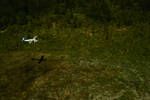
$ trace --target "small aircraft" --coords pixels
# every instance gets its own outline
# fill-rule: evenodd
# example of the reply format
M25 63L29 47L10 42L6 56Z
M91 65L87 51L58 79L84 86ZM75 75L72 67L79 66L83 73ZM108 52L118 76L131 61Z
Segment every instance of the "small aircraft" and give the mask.
M31 39L25 39L23 36L22 41L27 42L30 44L33 42L35 43L39 41L35 38L37 38L37 36L35 36Z

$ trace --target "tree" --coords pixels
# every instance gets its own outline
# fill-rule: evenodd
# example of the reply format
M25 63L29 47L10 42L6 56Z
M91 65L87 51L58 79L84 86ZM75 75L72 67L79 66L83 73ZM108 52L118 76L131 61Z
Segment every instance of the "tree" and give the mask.
M112 11L112 5L110 1L111 0L94 0L89 2L91 2L91 4L89 4L89 9L88 16L89 16L95 20L96 20L103 24L104 28L105 39L108 40L112 37L109 36L111 36L109 30L109 24L111 21L113 17L112 14L113 16Z

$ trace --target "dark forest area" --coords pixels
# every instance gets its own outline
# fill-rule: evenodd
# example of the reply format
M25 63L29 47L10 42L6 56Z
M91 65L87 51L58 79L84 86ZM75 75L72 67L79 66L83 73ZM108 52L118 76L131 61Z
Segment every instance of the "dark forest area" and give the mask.
M148 0L124 0L126 1L118 0L74 0L76 1L70 0L20 0L1 0L0 3L0 28L3 28L13 24L20 24L18 25L26 24L33 19L43 15L44 14L48 13L55 14L59 16L62 16L68 20L75 20L73 14L76 13L83 14L92 19L97 21L97 20L101 23L112 22L121 25L130 25L136 23L145 22L149 21L149 19L150 13L149 15L150 7L150 1Z

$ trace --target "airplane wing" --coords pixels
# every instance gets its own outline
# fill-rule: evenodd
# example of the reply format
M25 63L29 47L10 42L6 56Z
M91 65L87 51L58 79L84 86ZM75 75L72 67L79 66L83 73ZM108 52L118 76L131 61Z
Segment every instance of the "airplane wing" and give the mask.
M30 45L32 42L32 41L28 41Z

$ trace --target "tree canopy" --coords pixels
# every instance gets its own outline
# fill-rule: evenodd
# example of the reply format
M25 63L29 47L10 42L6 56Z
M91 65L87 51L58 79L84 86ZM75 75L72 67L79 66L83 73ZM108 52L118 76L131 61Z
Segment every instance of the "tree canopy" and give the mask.
M129 22L127 21L133 22L142 21L143 17L147 17L148 14L149 16L150 8L150 1L148 0L123 0L125 1L119 0L20 0L1 0L0 3L0 27L6 26L9 24L25 24L29 21L28 17L36 17L42 14L47 13L51 13L59 15L63 15L67 17L68 16L68 12L72 14L73 13L79 13L84 14L88 17L93 18L91 19L97 20L103 23L104 22L116 21L121 23L124 24L129 24ZM132 17L138 16L135 19L133 18Z

